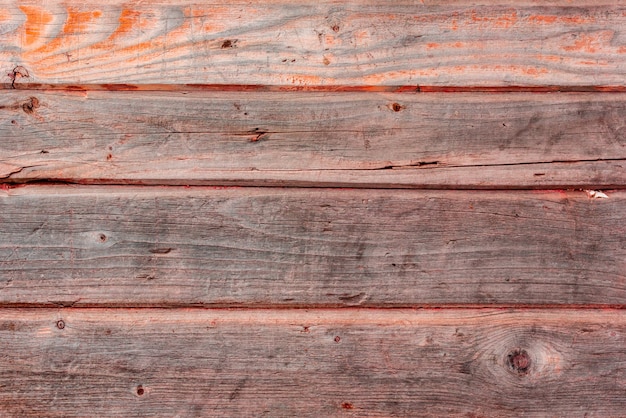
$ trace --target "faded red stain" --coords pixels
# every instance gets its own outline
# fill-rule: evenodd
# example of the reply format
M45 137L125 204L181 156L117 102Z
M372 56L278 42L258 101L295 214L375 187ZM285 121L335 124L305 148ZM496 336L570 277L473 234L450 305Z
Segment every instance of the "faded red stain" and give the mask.
M20 10L26 15L26 21L24 25L24 45L29 46L36 42L40 39L41 35L44 30L45 26L53 20L53 16L42 8L31 6L20 6Z

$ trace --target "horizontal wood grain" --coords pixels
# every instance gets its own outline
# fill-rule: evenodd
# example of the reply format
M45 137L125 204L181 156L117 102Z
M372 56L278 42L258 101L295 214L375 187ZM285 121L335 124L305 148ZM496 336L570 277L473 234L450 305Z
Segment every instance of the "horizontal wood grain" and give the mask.
M626 120L626 94L578 93L543 94L523 93L426 93L422 94L349 92L144 92L62 92L16 91L5 93L0 99L0 176L10 182L49 180L95 183L266 185L379 187L462 188L610 188L626 186Z
M170 0L139 2L115 1L2 0L0 8L0 64L5 89L22 83L73 84L244 84L285 85L303 87L325 85L416 85L505 86L527 85L602 86L625 86L626 64L626 8L613 2L559 1L547 6L542 2L501 0L478 5L471 1L387 1L356 0L346 3L333 0L300 1L268 0L257 2L217 0L207 3Z
M28 186L0 191L0 304L7 306L319 306L545 305L624 305L626 300L626 226L623 221L626 209L626 191L599 193L552 191L435 191L397 190L96 186Z
M626 318L621 311L532 310L520 311L468 310L423 311L345 310L286 311L152 310L56 310L4 310L0 310L0 408L6 416L39 417L111 416L138 417L175 416L416 416L586 416L620 416L625 408Z

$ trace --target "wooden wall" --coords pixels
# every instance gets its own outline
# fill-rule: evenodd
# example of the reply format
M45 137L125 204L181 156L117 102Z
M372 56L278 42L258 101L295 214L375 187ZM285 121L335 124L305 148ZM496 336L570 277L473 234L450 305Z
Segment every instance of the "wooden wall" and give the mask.
M336 0L188 1L0 0L0 415L21 417L388 416L521 416L618 417L626 411L626 53L626 7L607 1L542 1Z

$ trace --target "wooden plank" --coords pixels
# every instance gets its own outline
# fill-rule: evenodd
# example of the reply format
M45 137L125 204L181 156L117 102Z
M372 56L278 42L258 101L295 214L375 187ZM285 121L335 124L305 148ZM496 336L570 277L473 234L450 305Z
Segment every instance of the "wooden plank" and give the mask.
M454 191L173 187L95 186L30 186L0 191L0 303L6 306L318 306L337 306L562 305L626 306L626 237L626 191L596 193L553 191Z
M429 311L341 310L336 311L94 310L0 310L0 408L5 415L27 417L121 416L128 417L177 416L415 416L418 411L420 416L620 416L625 409L626 318L622 311L578 311L574 310L524 311L462 310Z
M613 2L557 1L546 7L543 2L502 0L479 6L472 1L387 1L355 0L347 3L330 0L301 1L269 0L258 2L219 0L206 4L175 0L140 2L90 0L82 1L2 0L0 8L0 58L5 89L21 83L68 84L244 84L285 85L297 87L344 85L414 85L511 86L524 85L625 86L626 66L626 8Z
M391 93L237 92L61 92L13 91L0 97L0 176L13 183L45 179L81 182L199 185L214 184L379 187L479 188L609 188L626 186L626 127L623 116L626 111L626 94L578 93L556 94L510 93L503 94L461 93L395 94Z

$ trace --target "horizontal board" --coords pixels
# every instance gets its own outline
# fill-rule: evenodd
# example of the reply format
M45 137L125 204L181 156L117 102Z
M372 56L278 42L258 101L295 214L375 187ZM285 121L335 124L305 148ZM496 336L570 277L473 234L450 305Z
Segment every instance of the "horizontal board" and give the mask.
M626 94L579 93L545 94L427 93L423 94L354 92L327 93L313 92L141 92L14 92L6 92L0 99L0 176L11 183L53 179L73 182L102 183L256 185L454 188L610 188L626 186L626 121Z
M41 310L0 310L0 410L7 416L36 417L114 416L135 417L178 416L416 416L556 416L593 417L620 416L626 408L626 373L626 320L622 311L493 311L477 310L413 311L355 310L323 311L105 310Z
M334 0L297 1L269 0L258 2L219 0L207 4L175 0L140 2L115 1L2 0L0 8L0 58L5 89L21 83L74 84L242 84L287 85L298 87L342 85L412 85L513 86L519 85L624 86L626 71L626 8L612 2L560 1L546 7L544 2L502 0L479 6L471 1L388 1L356 0L347 3Z
M0 191L0 304L7 306L319 306L528 305L626 305L626 191L607 192L437 191L401 190L141 187L129 186L30 186Z

